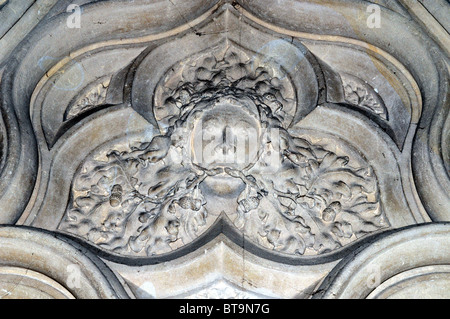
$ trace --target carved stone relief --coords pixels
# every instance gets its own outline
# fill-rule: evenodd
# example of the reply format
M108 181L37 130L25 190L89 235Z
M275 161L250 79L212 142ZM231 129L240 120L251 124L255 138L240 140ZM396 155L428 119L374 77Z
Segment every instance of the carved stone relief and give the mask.
M426 294L443 296L448 283L448 269L430 256L426 263L413 258L415 233L425 234L423 246L431 245L433 235L444 248L448 239L449 201L448 156L448 56L427 30L406 18L415 9L401 3L378 5L384 22L379 31L366 25L368 1L331 1L327 5L314 1L187 1L163 3L148 1L130 4L120 1L82 1L81 27L74 30L65 23L71 16L60 0L1 67L0 167L0 223L12 226L0 229L0 239L19 243L29 233L33 241L55 234L54 241L65 241L68 250L82 248L93 262L78 261L84 269L104 274L101 284L88 277L83 289L75 291L36 265L17 292L18 296L54 297L147 298L250 298L409 297L413 287L435 279L441 288ZM385 247L392 258L405 258L408 265L397 272L385 270L376 285L363 283L369 272L362 265L373 256L381 266L383 257L378 247ZM18 280L22 280L24 266L18 261L0 259L0 288L10 292ZM405 241L407 258L396 254L391 242ZM63 252L64 260L53 265L67 280L67 252ZM182 281L175 284L164 280L168 272ZM348 269L357 269L355 276L347 279ZM98 22L106 9L108 20ZM351 293L343 283L355 285ZM45 254L46 246L37 250Z
M261 57L243 59L244 54L227 45L220 55L207 55L181 62L182 68L174 67L156 90L155 115L161 134L147 141L141 140L133 145L118 145L91 155L93 159L85 163L76 175L66 216L59 228L120 254L149 256L168 252L192 241L201 234L222 214L226 215L249 239L266 248L299 255L316 254L332 251L364 235L389 225L381 207L376 177L371 167L363 159L349 158L345 151L341 156L288 131L296 112L293 86L285 74L275 74L277 65L271 66ZM222 208L209 208L217 197L227 197L229 204ZM339 148L344 150L349 147L343 144ZM168 83L175 83L176 87L170 88ZM356 162L353 168L348 162Z
M355 77L350 76L345 74L340 74L343 81L345 97L345 100L352 105L354 105L367 110L382 118L384 120L388 120L388 112L385 105L383 101L376 91L370 85Z

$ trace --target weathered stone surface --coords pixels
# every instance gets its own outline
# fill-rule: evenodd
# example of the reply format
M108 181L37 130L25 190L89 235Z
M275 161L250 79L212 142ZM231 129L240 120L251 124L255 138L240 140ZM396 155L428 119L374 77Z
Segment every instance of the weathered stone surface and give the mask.
M413 299L422 298L450 298L450 270L448 266L450 253L449 248L449 223L437 223L410 227L400 231L386 235L374 242L344 258L324 281L318 291L318 295L324 298L391 298L395 299L402 298L409 298Z
M448 4L404 0L398 1L224 1L57 1L0 2L0 17L5 17L0 33L0 95L0 224L11 225L0 229L0 244L12 243L0 252L0 294L12 298L167 298L174 297L201 298L389 298L448 297L448 248L450 211L450 164L448 35L445 16L436 13L437 7L448 10ZM34 250L46 264L23 263L23 256ZM74 290L68 277L82 284ZM69 269L81 270L75 279ZM52 258L46 252L58 246ZM20 247L26 236L30 242Z

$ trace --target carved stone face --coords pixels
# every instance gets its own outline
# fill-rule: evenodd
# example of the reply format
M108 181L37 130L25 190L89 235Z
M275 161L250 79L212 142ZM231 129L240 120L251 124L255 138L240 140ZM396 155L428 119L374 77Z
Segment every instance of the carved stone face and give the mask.
M122 141L120 147L106 148L100 152L105 161L89 159L74 183L72 200L69 204L66 218L59 229L82 236L105 249L126 255L147 257L167 253L189 244L213 227L216 219L221 219L261 248L296 256L325 254L339 249L367 233L390 226L381 204L376 176L373 169L361 155L340 138L311 129L290 128L291 120L300 115L288 100L297 105L296 95L286 89L290 85L273 76L272 68L257 68L253 73L251 59L239 54L215 55L209 60L202 55L168 73L158 98L156 118L161 134L144 143L140 141L136 147L127 141Z
M218 103L212 108L205 111L196 123L192 132L191 141L193 148L193 162L202 167L208 169L212 169L220 167L227 167L235 169L243 169L256 162L260 145L260 139L261 129L259 119L247 109L224 101Z

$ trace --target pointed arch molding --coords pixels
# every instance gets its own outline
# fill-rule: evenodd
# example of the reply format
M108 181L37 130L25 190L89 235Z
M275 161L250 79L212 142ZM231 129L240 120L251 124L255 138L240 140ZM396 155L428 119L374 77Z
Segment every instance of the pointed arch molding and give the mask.
M367 25L369 1L268 1L217 1L192 0L186 1L81 1L81 28L69 28L67 22L71 15L61 1L11 54L0 73L1 84L0 151L0 223L44 229L87 247L111 265L124 279L135 294L144 296L132 267L147 267L149 275L160 262L175 263L203 247L214 247L215 253L242 249L253 256L253 264L275 263L289 267L299 266L310 280L301 284L304 295L342 258L379 235L421 223L449 221L448 130L448 56L425 30L402 11L380 6L381 28L371 28ZM254 141L244 141L245 161L229 164L221 155L237 156L239 136L251 131L257 133ZM224 138L217 146L203 136L217 131ZM224 276L225 282L236 285L236 277ZM174 289L173 295L185 295L191 292ZM210 284L197 282L198 288Z

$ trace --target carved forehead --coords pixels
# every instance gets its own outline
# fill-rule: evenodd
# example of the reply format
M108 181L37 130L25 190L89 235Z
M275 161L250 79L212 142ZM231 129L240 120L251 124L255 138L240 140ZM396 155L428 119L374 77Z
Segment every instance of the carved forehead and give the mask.
M213 102L209 107L204 110L204 119L211 118L221 115L228 116L237 120L245 114L249 116L258 121L260 120L259 112L257 106L249 98L245 98L223 97L225 98L220 98Z

